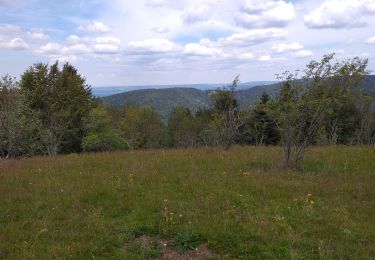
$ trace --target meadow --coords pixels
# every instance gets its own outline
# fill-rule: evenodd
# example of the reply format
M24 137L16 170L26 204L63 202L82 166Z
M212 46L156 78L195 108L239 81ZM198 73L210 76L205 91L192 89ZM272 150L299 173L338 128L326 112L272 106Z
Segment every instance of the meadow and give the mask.
M244 147L236 146L227 151L217 148L195 148L183 150L152 150L26 158L18 160L0 160L0 259L164 259L280 259L375 259L375 148L338 146L310 148L299 170L284 170L280 165L281 150L277 147Z

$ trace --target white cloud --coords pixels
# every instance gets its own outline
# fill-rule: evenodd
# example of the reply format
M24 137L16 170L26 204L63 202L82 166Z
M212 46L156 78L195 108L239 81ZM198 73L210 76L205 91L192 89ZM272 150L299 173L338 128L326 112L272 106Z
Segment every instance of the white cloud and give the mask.
M120 49L120 47L116 45L110 44L96 44L94 45L94 49L96 52L103 53L117 53Z
M192 24L206 21L210 19L211 13L209 7L205 5L195 5L195 6L185 9L182 14L182 18L185 24Z
M96 39L96 43L101 44L105 44L120 45L121 43L120 39L119 39L116 37L111 36L108 36L104 37L97 37Z
M15 50L21 50L28 49L29 47L27 43L21 38L15 38L9 41L4 42L0 42L0 48Z
M161 26L159 27L155 27L151 28L151 32L152 31L156 33L160 33L161 34L170 32L171 29L169 27L165 27Z
M223 54L222 50L221 50L217 48L212 48L196 43L188 43L190 44L186 44L184 48L183 53L194 56L219 56Z
M48 54L59 53L63 51L63 46L58 43L54 42L50 42L46 44L45 44L35 51L38 54Z
M129 42L128 46L130 51L137 53L143 54L152 53L165 53L177 51L181 48L173 42L166 39L149 39L147 40L139 41L135 41Z
M223 37L218 40L219 44L224 45L235 46L233 45L242 46L248 46L257 44L272 40L282 39L286 37L288 34L287 30L282 29L271 28L267 29L256 29L244 32L245 33L237 33L232 35L228 37Z
M103 23L99 21L92 21L84 25L79 26L78 29L78 30L91 32L98 33L105 33L110 31L110 28L106 25Z
M259 57L256 59L259 61L267 62L265 61L270 61L271 60L271 56L269 55L263 55Z
M35 53L43 55L51 56L56 55L63 55L64 57L68 57L80 54L109 54L118 53L121 49L121 42L118 38L111 36L91 38L81 38L75 35L70 35L66 40L66 44L64 45L55 42L51 42L46 44L35 50Z
M273 50L277 53L282 53L288 51L293 51L300 50L304 48L300 43L294 42L289 44L283 43L277 44L272 47L272 51Z
M70 43L78 43L82 41L82 40L79 36L75 35L71 35L69 36L68 36L66 40Z
M0 33L4 34L8 34L19 33L22 31L20 27L18 26L17 26L10 24L0 24Z
M338 29L343 28L351 28L362 27L366 26L366 22L362 19L366 16L373 15L375 14L375 0L327 0L318 7L303 17L306 25L310 28L314 28L318 29L323 28L334 28Z
M366 40L366 43L371 43L369 44L375 43L375 36L371 37Z
M52 63L53 62L54 62L58 60L61 63L65 63L67 62L72 63L77 61L80 59L75 55L50 55L49 57Z
M292 55L295 57L297 57L301 58L313 56L313 52L309 50L300 50L296 52L295 51Z
M294 5L290 2L280 1L276 1L242 0L241 3L241 11L237 14L235 18L237 23L241 26L248 28L261 28L280 27L284 27L295 18L296 14L295 13Z
M66 47L63 49L65 52L80 53L88 53L90 52L90 48L87 45L83 44L75 44L68 47Z
M49 38L49 36L45 34L40 30L32 30L28 32L27 33L28 37L32 39L33 40L45 40Z

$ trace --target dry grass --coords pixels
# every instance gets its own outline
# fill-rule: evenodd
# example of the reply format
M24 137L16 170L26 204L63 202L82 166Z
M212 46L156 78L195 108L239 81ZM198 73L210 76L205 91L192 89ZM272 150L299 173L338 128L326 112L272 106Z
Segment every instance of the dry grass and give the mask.
M287 171L279 168L280 148L266 147L235 147L228 152L217 149L160 150L138 151L119 153L89 154L61 156L53 158L42 157L11 161L0 161L0 259L48 259L52 258L81 259L95 258L132 259L155 258L161 255L158 248L128 247L129 243L144 235L168 241L178 250L189 249L206 243L213 253L223 258L266 258L375 259L375 147L317 147L309 151L300 171Z

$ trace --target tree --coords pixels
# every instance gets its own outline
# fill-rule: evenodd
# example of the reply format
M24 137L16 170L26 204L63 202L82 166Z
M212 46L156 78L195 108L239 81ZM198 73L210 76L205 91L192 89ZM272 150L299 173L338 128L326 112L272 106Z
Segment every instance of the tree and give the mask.
M238 85L239 81L239 76L237 76L229 87L222 89L216 90L212 97L213 108L214 114L214 119L212 123L215 125L218 135L220 142L226 150L230 148L234 143L238 135L239 128L241 124L239 116L239 111L237 99L235 97L235 91Z
M36 64L28 69L21 77L21 81L20 85L22 94L24 95L27 101L27 106L33 111L40 116L40 121L43 127L43 131L41 138L45 152L50 155L55 155L60 152L66 153L73 152L79 152L81 149L81 143L84 133L83 118L87 116L93 104L93 99L90 87L86 85L85 80L72 65L65 63L61 71L57 62L50 66L42 63Z
M244 123L240 129L240 142L242 143L256 145L275 145L279 142L280 138L280 134L276 124L270 115L271 103L271 98L265 91L261 97L259 102L255 106L248 114L249 114Z
M91 110L87 118L84 119L85 124L87 132L82 141L82 147L83 151L88 152L99 152L120 150L124 150L128 148L128 147L125 141L121 136L119 132L112 127L112 119L108 111L104 106L99 104L99 105Z
M170 115L168 122L168 127L172 140L172 144L176 147L191 147L196 145L198 136L197 129L196 121L189 108L177 107Z
M125 106L123 112L122 117L119 123L119 128L122 136L124 137L130 148L135 149L155 148L159 148L163 146L167 137L166 129L162 121L160 116L154 109L150 108L140 108L133 106Z
M195 114L195 119L197 134L197 142L201 145L207 146L211 146L218 145L217 140L219 139L216 135L216 130L212 126L214 115L213 111L207 108L200 108Z
M307 148L314 143L318 132L324 124L325 120L332 110L336 94L344 89L352 89L359 88L359 84L367 73L366 69L367 61L356 58L342 62L334 61L334 54L324 56L320 62L313 61L308 64L301 81L297 79L297 75L286 72L281 77L284 81L275 104L274 115L275 122L277 122L281 135L281 142L283 147L284 163L285 167L297 167L299 163L303 158Z
M40 152L40 146L39 131L40 127L39 122L35 114L27 108L25 99L20 92L16 80L7 75L0 79L0 157L14 158L23 155L33 155Z

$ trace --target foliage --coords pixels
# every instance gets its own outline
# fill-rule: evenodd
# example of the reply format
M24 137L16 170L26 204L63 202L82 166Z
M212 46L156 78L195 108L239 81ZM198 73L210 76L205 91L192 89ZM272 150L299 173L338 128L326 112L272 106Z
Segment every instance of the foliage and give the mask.
M219 141L225 149L229 149L231 145L233 145L239 133L239 129L242 123L241 123L239 115L239 111L237 99L235 97L235 89L237 88L239 80L239 75L233 81L231 85L227 88L222 89L218 89L212 96L212 105L214 113L214 118L213 123L215 127L219 137Z
M60 152L66 153L71 152L79 152L81 149L81 141L84 134L83 123L83 119L90 111L92 104L92 97L90 88L86 85L85 80L71 64L64 64L61 71L57 62L50 66L42 63L36 64L28 69L21 77L20 87L21 91L25 98L29 109L33 111L41 117L39 119L43 128L43 132L41 138L45 151L50 155L54 155Z
M255 107L248 112L249 116L246 117L244 123L240 129L240 133L239 142L243 144L260 145L275 145L279 143L280 139L280 134L277 125L270 114L270 110L272 109L271 99L269 95L265 92L264 92L259 102L255 106Z
M197 124L195 118L189 109L181 107L177 107L171 114L169 118L168 125L169 132L172 139L172 143L174 147L191 147L197 144L198 135L197 128Z
M201 235L191 230L185 230L181 232L180 232L175 235L174 236L171 241L171 245L179 251L179 252L184 253L190 250L195 250L199 244L200 245L204 241Z
M40 134L40 123L36 115L25 106L25 97L19 92L18 84L14 79L7 75L0 79L0 157L4 157L13 158L19 156L28 156L33 155L39 152L41 148L41 145L39 140Z
M110 116L106 108L100 105L95 108L91 110L88 116L85 120L87 132L82 141L82 147L83 151L88 152L98 152L107 151L124 150L128 148L127 144L118 131L112 128L112 121Z
M144 108L140 108L132 106L126 106L123 110L122 116L119 123L119 128L123 137L124 137L130 148L136 149L149 148L158 148L162 147L165 143L167 134L165 126L161 120L160 116L154 109L146 107Z
M356 88L358 88L360 94L360 84L367 73L366 69L367 65L367 60L361 60L356 58L342 62L334 61L334 54L324 56L320 62L313 61L308 64L304 73L302 82L297 80L297 76L286 71L280 78L285 81L282 86L273 111L274 119L277 123L281 133L281 142L284 149L284 165L287 167L297 167L299 163L303 158L306 149L315 142L319 131L324 125L324 121L331 115L334 115L337 110L335 103L337 96L343 93L356 93ZM354 118L356 113L353 108L349 112ZM339 123L348 124L343 119ZM345 119L348 120L347 115L349 113L345 113ZM337 114L334 119L340 120ZM351 134L348 130L344 134Z

